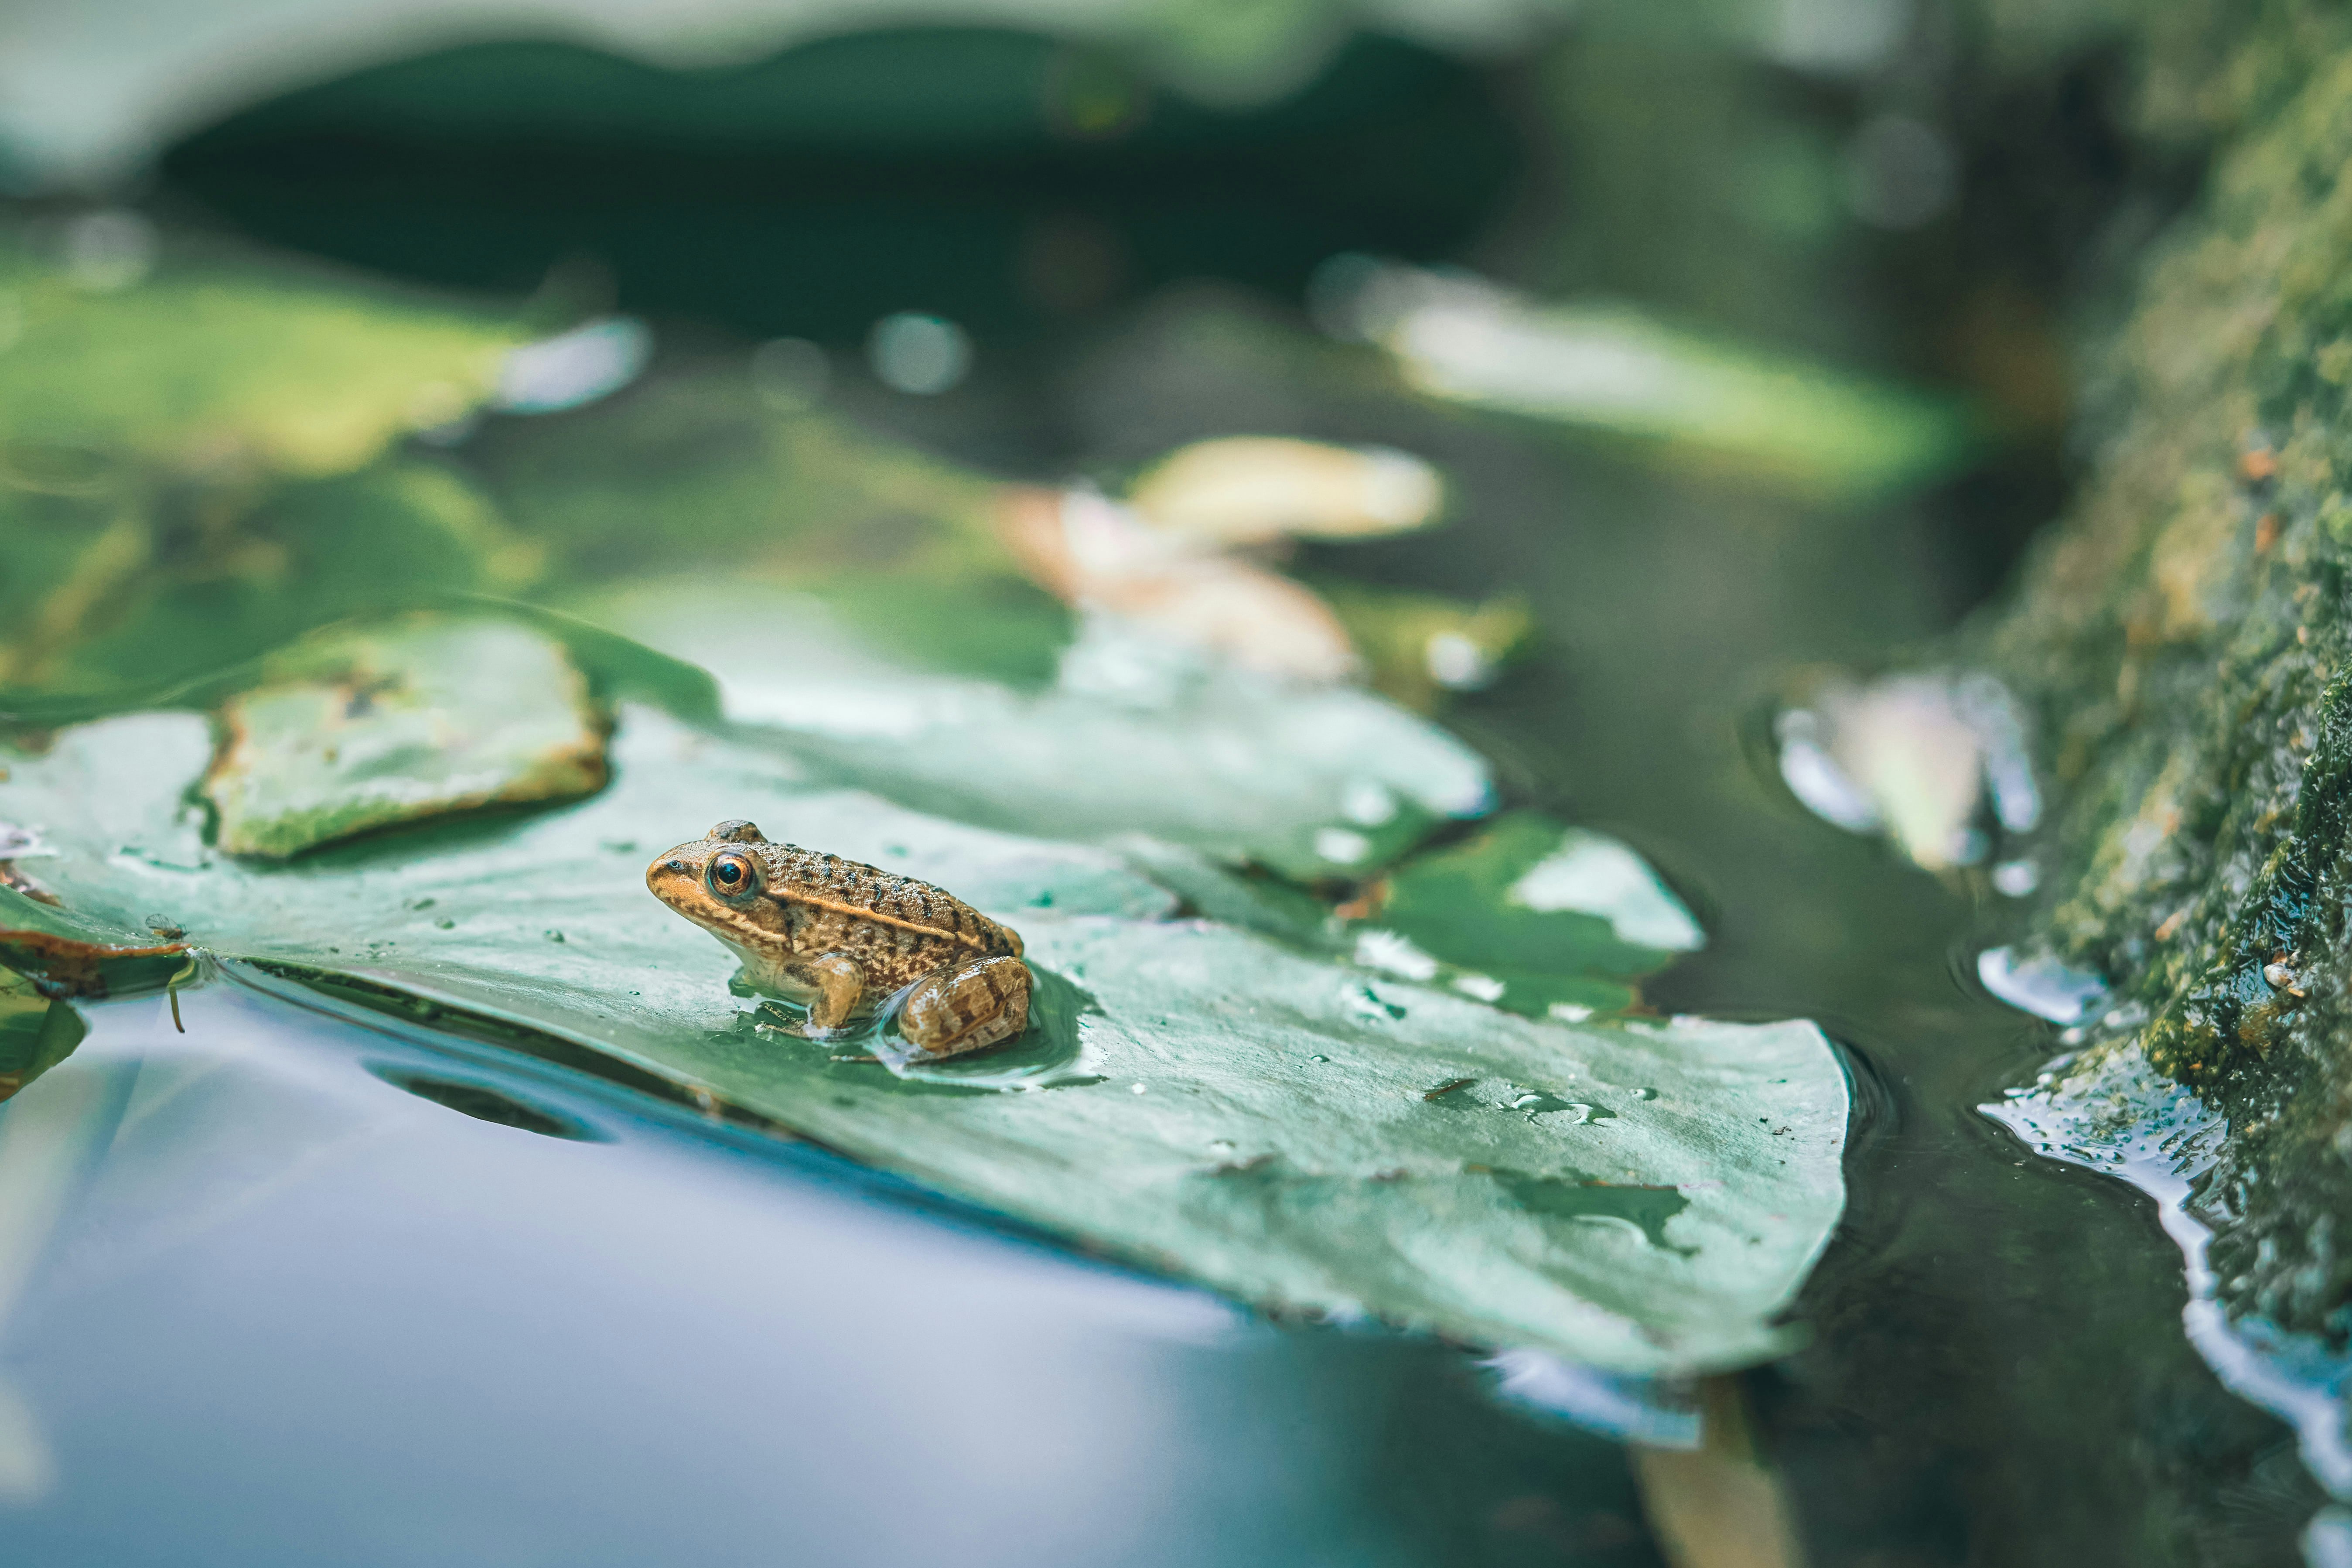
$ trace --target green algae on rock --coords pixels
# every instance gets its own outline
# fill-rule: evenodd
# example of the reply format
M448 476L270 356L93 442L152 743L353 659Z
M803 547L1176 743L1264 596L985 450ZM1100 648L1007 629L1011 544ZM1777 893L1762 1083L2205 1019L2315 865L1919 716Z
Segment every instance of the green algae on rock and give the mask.
M281 867L214 854L181 793L211 755L205 723L191 714L138 714L61 731L45 755L12 759L0 805L49 826L52 879L79 919L122 925L165 909L204 952L291 977L422 1005L565 1045L1121 1256L1186 1274L1267 1307L1379 1318L1478 1342L1529 1345L1627 1372L1688 1372L1755 1362L1791 1342L1781 1315L1837 1223L1848 1094L1837 1056L1811 1024L1645 1023L1600 1026L1519 1017L1465 995L1365 971L1319 948L1213 918L1186 917L1145 856L977 827L916 811L794 767L768 742L690 729L653 710L626 708L614 739L614 782L596 796L544 811L323 847ZM976 1092L988 1063L961 1085L946 1067L915 1080L761 1026L767 1014L730 993L730 956L644 893L645 859L680 836L739 815L784 836L933 880L1022 929L1043 997L1029 1092Z
M2340 1224L2352 1201L2352 1055L2347 1055L2347 894L2352 894L2352 640L2345 592L2352 559L2352 355L2344 258L2352 244L2352 24L2335 7L2288 0L2273 6L2172 6L2148 26L2150 104L2166 129L2222 137L2199 204L2156 252L2108 359L2100 459L2073 515L2030 562L2020 599L1977 639L1977 650L2037 712L2063 806L2042 845L2038 931L2067 963L2107 977L2116 1001L2026 1108L2054 1122L2061 1104L2132 1104L2150 1067L2194 1092L2216 1133L2200 1144L2184 1213L2209 1234L2210 1271L2200 1283L2262 1357L2341 1343L2352 1279ZM2314 1471L2352 1496L2352 1469ZM2187 1153L2162 1150L2179 1175Z
M281 858L375 829L483 807L561 802L593 793L604 782L604 721L561 643L501 618L451 619L425 614L382 626L335 628L314 636L265 660L263 683L230 698L220 710L225 737L201 788L216 813L216 846L228 853Z

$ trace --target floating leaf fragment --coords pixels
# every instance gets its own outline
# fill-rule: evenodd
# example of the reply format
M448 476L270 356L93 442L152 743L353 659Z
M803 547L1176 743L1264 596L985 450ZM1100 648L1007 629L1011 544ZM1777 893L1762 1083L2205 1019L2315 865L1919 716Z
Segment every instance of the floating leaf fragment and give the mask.
M1034 580L1075 607L1115 615L1167 641L1213 653L1249 670L1306 681L1332 682L1354 674L1360 661L1343 626L1328 606L1310 590L1246 559L1222 554L1200 542L1151 529L1129 510L1092 492L1016 489L1007 493L999 527L1010 549Z
M1992 847L1991 831L2023 834L2039 824L2041 802L2021 716L2013 699L1996 679L1980 674L1933 671L1895 675L1862 684L1836 676L1820 681L1802 705L1783 710L1774 720L1780 773L1793 795L1819 817L1854 833L1883 831L1916 864L1934 871L1980 862Z
M217 845L228 853L283 858L373 829L495 805L539 804L578 798L604 781L604 729L583 677L559 643L509 620L416 616L386 625L335 628L310 637L265 662L265 682L229 700L221 710L226 739L202 786L217 815Z
M1359 931L1358 957L1405 973L1407 963L1422 965L1427 976L1453 967L1457 988L1488 992L1500 1006L1532 1016L1621 1010L1633 1000L1628 981L1661 967L1675 954L1702 947L1705 939L1689 912L1633 849L1605 836L1570 827L1536 812L1516 812L1497 819L1465 842L1411 860L1391 877L1370 927Z
M1386 447L1354 448L1286 437L1234 437L1192 443L1159 459L1130 486L1127 503L1146 525L1214 547L1262 544L1290 537L1348 539L1413 530L1429 524L1444 508L1444 483L1433 466L1411 454Z
M2078 1025L2104 1009L2110 994L2106 982L2100 975L2076 969L2046 953L2022 953L2011 947L1998 947L1979 953L1976 968L1980 982L1994 997L2009 1005L2062 1026Z

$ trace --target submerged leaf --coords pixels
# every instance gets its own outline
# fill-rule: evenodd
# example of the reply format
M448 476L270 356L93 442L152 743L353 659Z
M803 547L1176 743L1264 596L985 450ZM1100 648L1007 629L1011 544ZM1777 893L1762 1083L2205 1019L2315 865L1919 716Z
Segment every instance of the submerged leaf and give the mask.
M202 787L217 813L217 844L226 852L282 858L373 829L490 805L562 801L593 792L605 780L602 724L583 677L558 643L509 621L418 616L385 626L331 629L283 651L265 664L266 683L232 698L222 710L226 741Z
M1862 684L1837 674L1817 681L1802 705L1781 710L1774 723L1781 778L1803 805L1828 822L1858 834L1883 830L1915 863L1942 872L1986 858L2000 835L2029 833L2040 821L2041 803L2022 715L2014 699L1997 679L1980 673L1934 670L1893 674Z
M774 752L631 709L614 738L614 783L593 799L529 816L324 849L280 868L212 855L179 796L210 753L204 723L188 715L141 715L66 730L44 756L12 760L0 809L48 826L57 885L82 917L128 923L163 907L212 952L407 997L566 1040L972 1199L1270 1305L1381 1318L1488 1342L1525 1343L1624 1371L1696 1370L1755 1361L1790 1342L1777 1321L1837 1221L1847 1090L1833 1052L1810 1024L1583 1026L1516 1017L1463 996L1381 977L1276 936L1286 915L1177 849L1130 857L962 826L794 774ZM973 1093L944 1065L918 1083L772 1030L726 985L733 959L644 891L643 865L668 844L728 816L755 816L770 832L925 878L1021 929L1040 988L1035 1026L1018 1046L1058 1086L1021 1093ZM1255 909L1260 929L1177 915L1178 902L1150 871L1189 865L1193 906L1231 919ZM983 1058L964 1082L1002 1073Z

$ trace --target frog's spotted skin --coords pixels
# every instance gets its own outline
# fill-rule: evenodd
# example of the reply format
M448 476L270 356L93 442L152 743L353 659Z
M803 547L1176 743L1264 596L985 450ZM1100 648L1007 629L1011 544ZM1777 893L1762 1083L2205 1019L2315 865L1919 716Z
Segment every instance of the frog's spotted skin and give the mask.
M835 1029L910 985L898 1025L907 1040L933 1057L948 1057L984 1048L1019 1035L1026 1027L1030 984L1020 937L935 886L838 857L769 841L748 821L729 821L657 858L647 869L647 886L656 897L737 952L752 988L807 1005L813 1029Z

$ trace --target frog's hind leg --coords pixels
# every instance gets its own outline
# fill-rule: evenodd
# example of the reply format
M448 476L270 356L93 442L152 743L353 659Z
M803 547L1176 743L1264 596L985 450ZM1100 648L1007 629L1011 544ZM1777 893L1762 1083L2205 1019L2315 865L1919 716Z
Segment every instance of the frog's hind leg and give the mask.
M1019 1035L1027 1027L1031 977L1021 959L999 955L940 969L916 984L909 992L898 1023L905 1039L936 1058L982 1049Z

